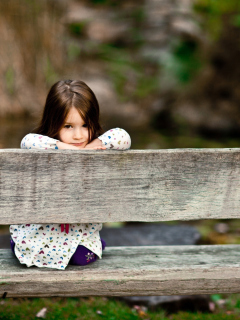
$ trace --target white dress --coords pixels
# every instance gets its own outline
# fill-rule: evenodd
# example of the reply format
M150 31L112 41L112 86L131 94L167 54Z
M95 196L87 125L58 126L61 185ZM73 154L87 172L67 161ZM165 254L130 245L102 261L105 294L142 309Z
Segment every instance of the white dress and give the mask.
M83 245L97 255L101 260L102 254L102 247L99 232L102 228L102 223L75 223L69 225L69 229L65 225L65 231L62 224L32 224L10 225L10 233L15 245L14 251L16 256L22 264L26 264L28 267L33 266L53 268L64 270L68 264L70 259L77 249L78 245ZM108 131L99 137L103 144L108 149L128 150L131 145L131 140L129 135L124 129L116 128ZM23 138L21 142L21 148L26 149L58 149L56 143L58 140L41 135L30 133Z

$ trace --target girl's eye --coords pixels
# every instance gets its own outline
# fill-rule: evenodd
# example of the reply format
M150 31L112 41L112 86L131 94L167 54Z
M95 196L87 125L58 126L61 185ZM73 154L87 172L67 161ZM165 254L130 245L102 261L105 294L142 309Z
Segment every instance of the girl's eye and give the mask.
M69 125L65 125L64 128L71 128L73 126Z
M84 124L83 127L87 127L87 124Z

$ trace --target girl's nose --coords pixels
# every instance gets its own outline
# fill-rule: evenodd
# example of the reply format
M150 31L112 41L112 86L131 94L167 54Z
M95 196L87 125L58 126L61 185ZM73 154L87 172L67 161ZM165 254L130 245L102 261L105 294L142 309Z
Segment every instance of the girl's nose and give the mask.
M73 136L74 139L81 139L82 135L81 129L79 128L75 128Z

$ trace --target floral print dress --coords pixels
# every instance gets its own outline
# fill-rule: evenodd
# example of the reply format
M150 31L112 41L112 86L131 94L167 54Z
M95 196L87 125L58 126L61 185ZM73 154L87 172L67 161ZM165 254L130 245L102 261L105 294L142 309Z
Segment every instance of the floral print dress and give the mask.
M14 251L16 256L20 262L28 267L33 266L53 268L63 270L65 269L74 253L79 245L84 246L93 252L101 259L102 255L102 245L99 233L102 227L102 223L76 223L67 225L55 224L33 224L11 225L10 230L11 237L15 244ZM103 144L108 149L126 150L130 148L131 144L131 140L129 135L124 129L116 128L108 131L99 137ZM23 138L21 142L21 148L26 149L58 149L56 143L58 140L42 135L30 133Z

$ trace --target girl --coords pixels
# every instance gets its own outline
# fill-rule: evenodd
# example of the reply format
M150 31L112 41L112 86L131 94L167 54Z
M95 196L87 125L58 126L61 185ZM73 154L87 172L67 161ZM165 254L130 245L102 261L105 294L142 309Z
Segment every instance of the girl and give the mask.
M47 98L41 121L36 134L31 133L25 136L21 142L21 148L26 149L71 149L75 150L90 149L114 149L125 150L130 148L131 144L131 140L129 135L125 130L117 128L108 131L102 135L102 129L99 123L99 107L98 102L93 92L84 82L80 81L65 80L55 83L50 90ZM98 256L101 260L102 251L105 247L105 242L100 237L99 232L103 225L99 223L75 223L73 224L36 224L14 225L10 225L11 243L12 250L21 263L25 264L29 267L33 265L40 267L46 267L64 270L68 264L83 265L96 261Z

